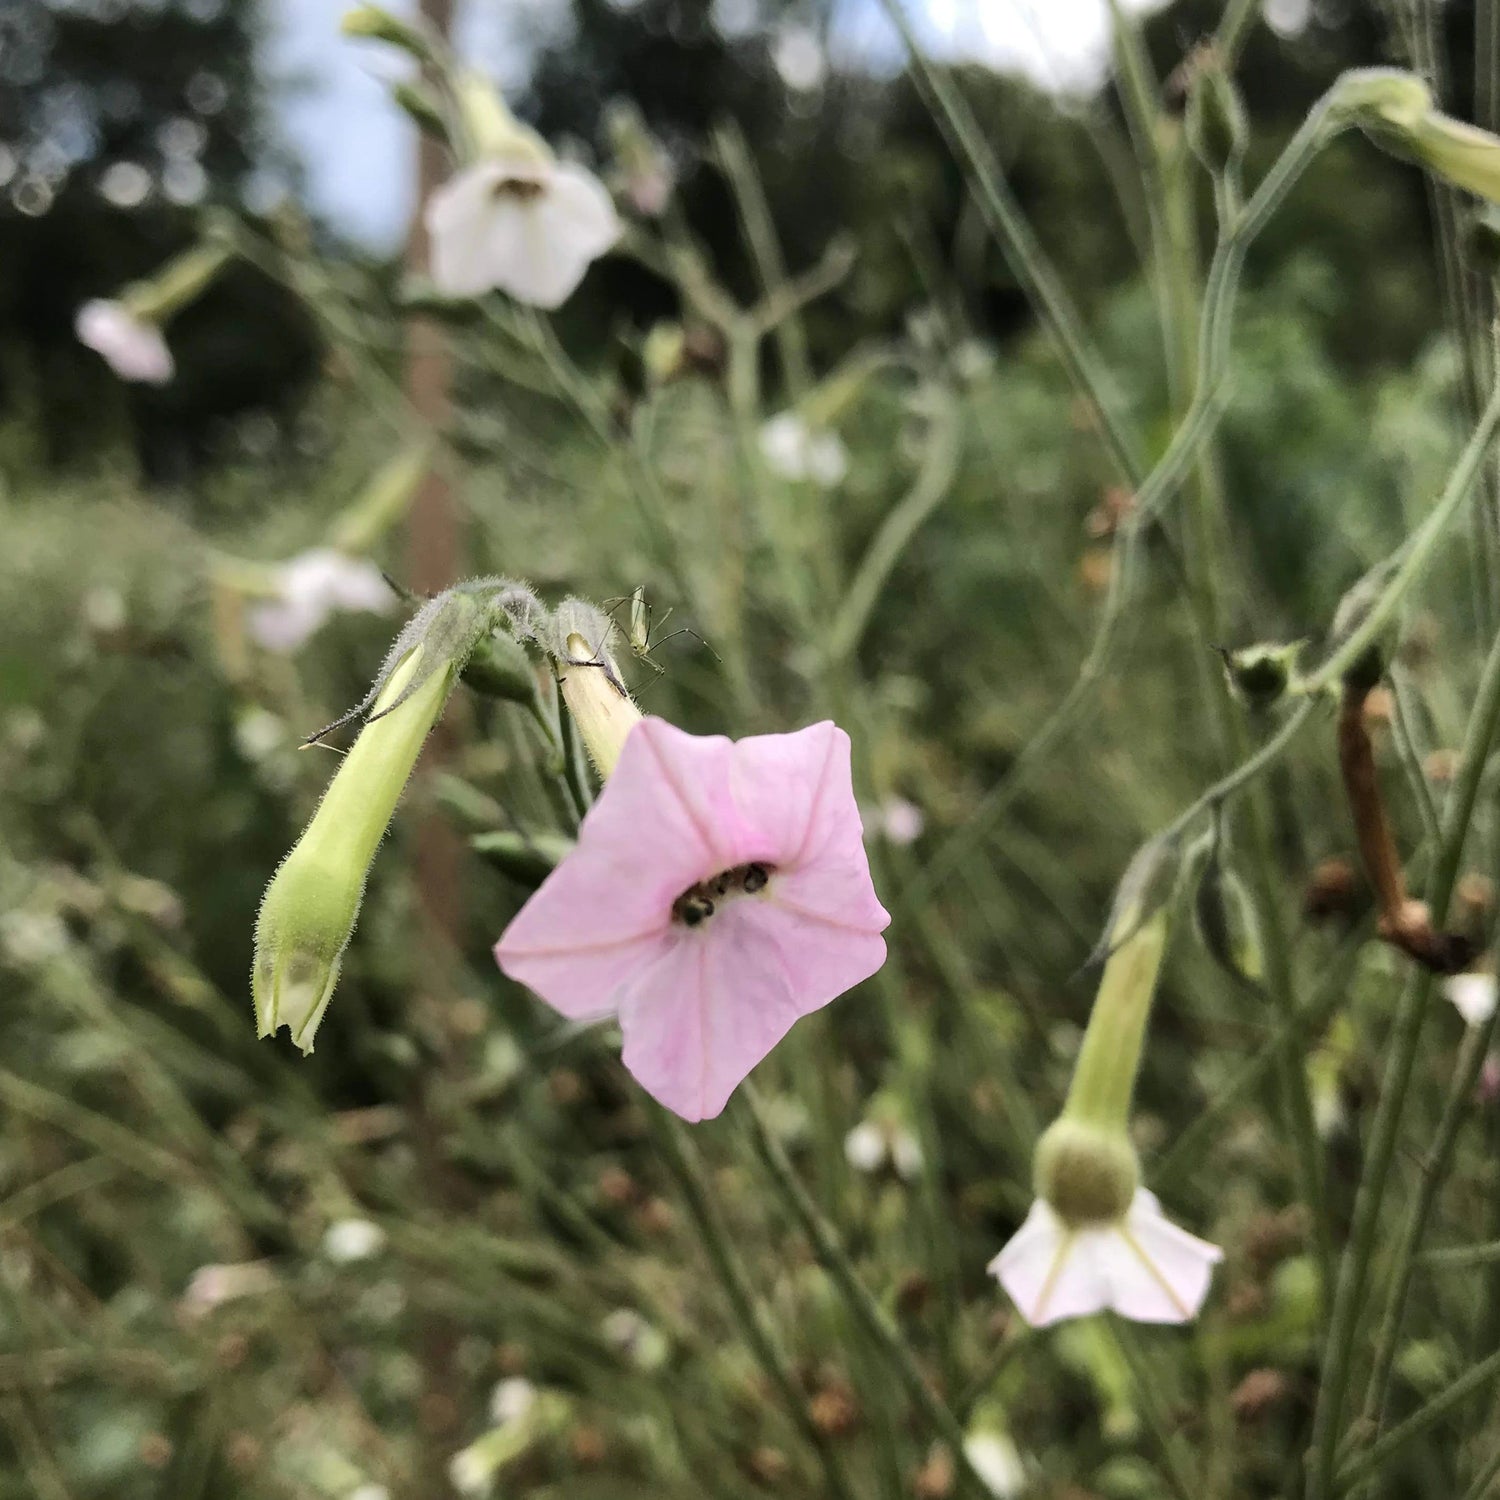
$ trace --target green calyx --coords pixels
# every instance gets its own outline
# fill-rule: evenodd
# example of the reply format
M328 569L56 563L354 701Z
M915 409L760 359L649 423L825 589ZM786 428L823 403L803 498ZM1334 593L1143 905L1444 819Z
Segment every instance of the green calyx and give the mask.
M1119 1222L1127 1213L1140 1181L1136 1153L1122 1130L1111 1130L1090 1125L1064 1116L1052 1124L1039 1141L1034 1160L1035 1191L1071 1229Z

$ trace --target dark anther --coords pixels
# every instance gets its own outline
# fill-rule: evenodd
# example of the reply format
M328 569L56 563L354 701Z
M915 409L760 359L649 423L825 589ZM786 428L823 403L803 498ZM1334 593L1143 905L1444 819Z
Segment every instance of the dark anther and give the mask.
M754 862L746 867L743 882L743 887L746 892L752 894L761 890L768 884L769 874L765 866Z

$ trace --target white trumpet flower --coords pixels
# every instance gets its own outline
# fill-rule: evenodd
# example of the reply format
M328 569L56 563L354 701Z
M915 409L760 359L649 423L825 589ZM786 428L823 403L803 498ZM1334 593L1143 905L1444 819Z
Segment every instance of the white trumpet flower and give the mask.
M792 482L811 482L824 489L836 487L847 475L849 464L847 449L836 433L812 426L796 411L788 410L777 414L765 422L760 431L760 445L762 456L768 468L779 477Z
M1495 974L1481 971L1457 974L1450 977L1444 982L1444 995L1452 1002L1467 1025L1471 1027L1478 1027L1488 1020L1495 1010L1500 991Z
M1153 1193L1138 1187L1125 1214L1115 1221L1069 1226L1044 1199L1037 1199L1024 1223L989 1266L1028 1323L1037 1327L1109 1309L1136 1322L1185 1323L1195 1317L1208 1292L1214 1267L1222 1258L1222 1250L1183 1231L1164 1216Z
M83 304L75 316L75 333L79 341L99 354L121 379L132 382L160 385L170 382L174 373L174 361L158 325L135 314L124 303L109 299L93 299Z
M623 230L607 189L582 165L554 159L539 143L536 149L484 158L458 172L432 195L424 214L431 241L433 283L446 295L467 298L498 288L522 303L545 309L557 309L576 290L591 262L614 246Z
M257 603L249 612L246 624L251 637L265 649L281 653L294 653L337 611L389 612L397 599L378 568L367 560L350 557L336 549L323 547L305 551L276 568L273 595Z

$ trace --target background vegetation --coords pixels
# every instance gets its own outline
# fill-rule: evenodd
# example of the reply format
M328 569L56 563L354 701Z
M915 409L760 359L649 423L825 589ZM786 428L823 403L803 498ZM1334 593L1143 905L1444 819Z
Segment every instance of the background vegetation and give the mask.
M1465 382L1477 324L1450 322L1436 237L1445 209L1418 173L1351 135L1319 159L1253 252L1237 313L1227 411L1190 490L1216 504L1221 641L1206 639L1182 570L1198 558L1183 507L1146 533L1144 578L1115 655L1071 733L1007 780L1084 662L1111 575L1110 524L1130 495L911 78L838 76L793 109L769 59L773 23L731 43L690 0L576 4L577 38L539 56L524 110L548 133L601 142L601 104L631 97L682 164L675 234L738 305L786 293L754 239L763 207L794 277L832 265L823 293L780 322L733 379L717 359L669 382L643 375L643 339L661 321L704 322L674 281L628 255L603 262L555 324L497 307L452 332L458 405L439 457L463 513L466 571L523 574L547 596L646 594L714 648L679 635L633 672L647 708L695 729L749 734L834 715L854 734L861 801L921 809L914 843L871 837L878 887L896 916L884 973L798 1029L756 1076L788 1153L922 1374L965 1430L1008 1433L1037 1497L1286 1496L1298 1488L1323 1347L1316 1249L1265 1048L1280 1037L1308 1078L1333 1242L1344 1241L1404 962L1374 943L1362 890L1330 921L1303 894L1323 862L1351 851L1329 720L1319 719L1264 785L1298 1024L1215 968L1179 925L1140 1082L1139 1142L1151 1185L1228 1256L1201 1321L1165 1332L1094 1320L1030 1335L983 1269L1028 1208L1032 1145L1062 1099L1093 983L1080 973L1130 853L1231 765L1213 645L1324 635L1341 592L1427 515L1472 423ZM295 208L247 221L257 250L172 329L181 374L164 392L121 388L71 337L72 312L190 239L201 206L127 214L98 195L98 173L150 140L203 69L224 84L201 149L211 207L240 207L245 174L271 154L268 105L249 68L253 5L163 6L141 16L0 1L0 28L27 40L0 55L0 138L27 180L63 109L82 145L40 214L9 189L0 251L0 1495L60 1497L443 1495L453 1454L497 1430L490 1393L514 1376L545 1394L495 1493L614 1497L823 1493L826 1449L861 1497L960 1493L954 1451L851 1312L769 1178L739 1104L674 1154L602 1035L573 1032L498 974L488 951L526 890L470 855L440 943L413 879L418 837L551 823L526 724L482 699L456 698L443 773L418 778L375 869L357 938L313 1057L254 1039L247 980L258 895L315 804L331 763L297 742L363 694L395 621L340 616L290 659L255 647L226 559L280 560L317 543L406 438L397 268L366 262ZM1181 2L1146 24L1187 262L1167 273L1118 94L1068 104L970 66L954 73L1154 458L1165 449L1190 387L1172 343L1173 294L1194 289L1214 236L1210 186L1183 147L1172 74L1221 7ZM1466 530L1448 542L1404 617L1399 716L1375 727L1403 850L1422 850L1424 796L1442 797L1479 675L1490 563ZM1321 3L1292 38L1250 19L1235 71L1250 112L1252 184L1341 68L1408 58L1409 17ZM1495 1261L1420 1264L1394 1374L1392 1419L1420 1409L1498 1345L1500 1283ZM1427 1015L1375 1267L1380 1280L1466 1045L1455 1013ZM1500 1442L1486 1387L1381 1466L1380 1494L1460 1496ZM745 457L758 420L808 392L832 404L852 465L832 492L775 479ZM1427 1234L1441 1248L1500 1236L1494 1087L1475 1097ZM1488 779L1464 862L1462 920L1488 938L1499 829ZM852 1170L843 1140L866 1118L920 1142L916 1175ZM1451 108L1472 118L1473 12L1434 5ZM893 512L920 519L860 621L842 600ZM785 1358L791 1399L746 1337L741 1292ZM349 1260L331 1227L376 1224L380 1248Z

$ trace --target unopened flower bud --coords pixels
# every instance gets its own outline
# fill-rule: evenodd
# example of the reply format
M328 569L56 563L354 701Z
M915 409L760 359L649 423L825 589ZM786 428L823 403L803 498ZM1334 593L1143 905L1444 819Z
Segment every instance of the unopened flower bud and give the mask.
M1198 867L1192 906L1194 927L1199 940L1217 965L1235 978L1256 985L1264 975L1264 957L1255 910L1243 883L1230 865L1226 845L1218 827L1189 855L1189 863Z
M1332 110L1337 122L1358 126L1384 147L1399 151L1435 105L1430 87L1418 75L1398 69L1373 68L1346 71L1337 81L1332 98Z
M1248 131L1244 107L1235 86L1212 47L1200 50L1193 67L1186 114L1186 131L1191 148L1211 172L1220 173L1238 164L1245 153Z
M1124 1131L1102 1128L1063 1116L1049 1127L1038 1142L1034 1162L1034 1181L1036 1192L1070 1228L1123 1220L1139 1184L1139 1169L1135 1153Z
M345 13L341 20L340 29L346 37L381 41L405 51L421 63L433 62L434 55L430 40L419 28L399 18L383 8L372 4L362 4Z
M465 684L490 697L529 706L537 699L537 685L530 658L516 639L503 631L493 631L477 644L464 667L462 676Z
M585 746L602 779L612 774L629 733L642 717L620 678L617 665L608 648L614 627L608 616L585 601L570 598L561 604L549 623L546 644L556 660L562 694Z
M442 711L455 674L451 659L422 677L420 670L427 647L417 646L395 667L374 703L373 714L342 761L309 826L275 874L263 898L256 927L253 990L259 1035L268 1036L284 1024L304 1053L312 1051L315 1033L336 983L342 958L354 928L370 866L427 735Z
M1263 711L1274 705L1294 682L1298 658L1305 643L1301 641L1289 644L1263 643L1235 650L1221 648L1226 676L1234 693L1252 710Z

